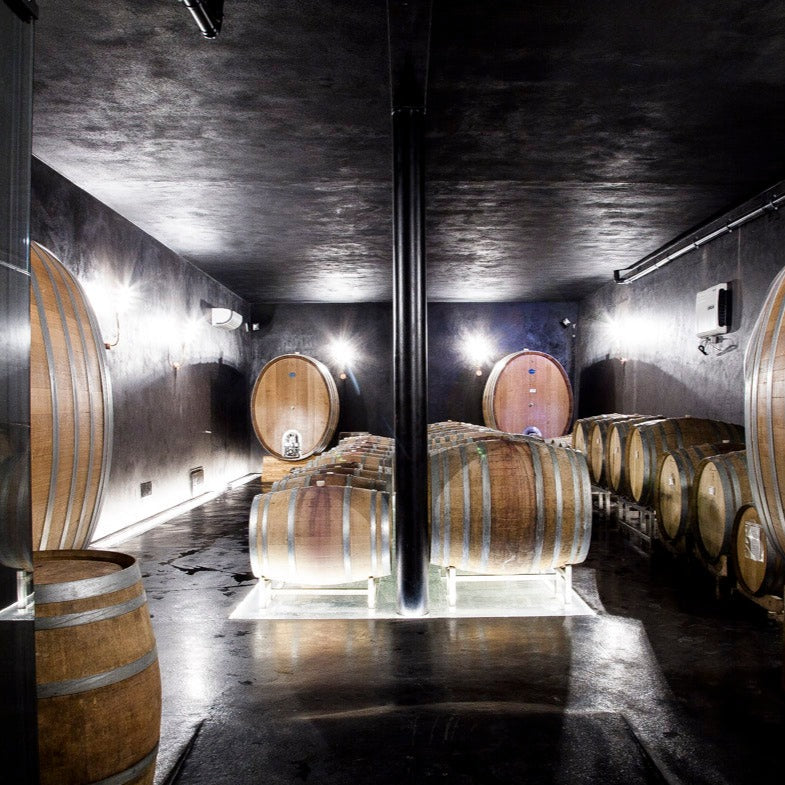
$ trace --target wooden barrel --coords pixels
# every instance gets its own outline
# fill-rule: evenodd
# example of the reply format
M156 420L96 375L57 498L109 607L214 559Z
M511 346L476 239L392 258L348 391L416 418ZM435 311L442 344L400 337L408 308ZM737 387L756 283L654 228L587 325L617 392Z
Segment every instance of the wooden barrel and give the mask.
M275 358L266 364L255 382L251 397L251 417L255 433L263 447L271 454L283 460L300 460L325 449L335 433L339 415L339 401L336 385L327 367L316 359L300 354L287 354Z
M737 581L741 588L754 596L774 595L781 596L785 585L785 560L771 544L767 533L768 527L764 526L753 504L744 506L737 512L731 539L732 544L731 551Z
M368 476L355 474L351 471L344 472L332 470L316 471L310 473L293 475L273 483L271 491L276 491L311 485L326 485L349 486L390 492L392 483L391 475L382 475Z
M734 522L739 509L752 501L745 449L707 458L696 470L695 485L695 540L702 558L713 566L723 555L730 554Z
M391 571L390 495L384 492L348 486L311 486L257 495L251 506L249 533L252 571L256 577L315 586L348 583L389 575Z
M745 356L745 409L746 443L750 482L754 504L758 512L760 522L766 530L768 543L778 551L781 556L785 555L785 448L785 376L782 371L785 360L785 331L782 326L785 315L785 267L771 285L752 332Z
M355 445L366 446L389 447L394 445L394 439L390 437L379 436L368 433L357 433L359 434L345 436L339 440L338 445L341 447L353 446Z
M486 426L511 433L523 434L528 428L536 428L542 437L547 438L567 433L572 419L573 395L568 376L559 362L549 355L538 351L523 350L508 355L497 362L489 375L483 394L483 415Z
M739 449L740 445L735 443L695 445L676 449L661 455L657 468L654 502L659 528L663 539L673 544L681 542L688 531L692 531L696 513L693 489L697 478L697 473L702 462L721 453Z
M538 439L487 441L452 446L431 454L429 463L431 540L431 562L444 567L453 567L483 574L516 574L537 573L583 561L588 551L591 533L591 488L585 458L575 450L548 444Z
M645 505L653 502L659 456L676 449L703 443L720 443L724 441L744 443L744 431L741 426L709 419L686 417L681 418L668 418L655 422L639 423L634 426L628 440L625 462L631 493L634 500Z
M81 785L85 783L117 782L152 785L160 731L161 689L157 652L138 564L131 556L114 552L83 550L59 550L34 553L36 678L37 682L40 774L41 785Z
M628 439L634 428L638 423L658 421L663 418L655 416L649 417L641 416L625 420L612 422L609 427L606 439L607 444L605 458L605 475L611 489L622 495L630 496L629 480L625 459Z
M620 419L624 419L627 415L615 413L608 413L581 418L576 420L573 425L572 436L572 444L573 448L587 455L589 450L590 434L593 427L596 423L603 422L609 422Z
M630 421L638 422L656 418L657 415L623 414L610 414L594 420L588 427L584 426L586 433L586 445L585 450L591 478L594 483L605 486L609 484L607 473L607 455L608 435L611 427L615 422Z
M348 450L323 455L313 459L309 464L314 467L334 463L343 462L356 463L367 469L382 469L394 467L394 456L392 453L388 454L376 454L372 453Z
M389 477L391 474L389 467L371 468L364 468L362 464L357 462L349 462L335 461L337 462L323 464L316 466L303 467L294 471L290 472L289 477L308 475L319 473L330 472L348 474L370 478Z
M485 431L466 432L441 435L429 439L428 444L429 451L437 451L452 445L489 440L494 440L515 438L519 436L498 431L489 430Z
M98 521L111 458L112 430L111 392L104 357L105 347L92 310L78 282L51 252L34 242L31 246L31 302L30 396L31 490L33 547L40 550L84 548L89 543Z
M428 426L428 449L439 449L450 444L476 439L487 438L499 438L505 434L498 430L478 425L463 423L454 423L450 422Z

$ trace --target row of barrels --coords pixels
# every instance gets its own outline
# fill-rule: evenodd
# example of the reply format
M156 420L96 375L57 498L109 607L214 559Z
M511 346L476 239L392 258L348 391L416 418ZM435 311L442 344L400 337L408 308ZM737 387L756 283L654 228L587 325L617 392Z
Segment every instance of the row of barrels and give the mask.
M737 445L728 444L712 445L708 444L678 449L664 455L659 464L655 508L661 538L675 551L696 556L712 573L716 573L725 559L729 573L747 593L756 596L771 594L781 595L785 578L785 562L770 544L753 502L746 449L734 449Z
M627 495L654 508L660 536L672 551L696 556L712 572L716 573L723 560L743 590L754 596L782 593L785 576L785 561L771 544L754 505L744 434L740 426L720 422L690 418L667 419L613 414L579 421L573 431L574 444L589 452L589 465L601 466L598 456L603 439L609 454L605 456L605 476L596 469L593 475L603 481L615 476L608 466L623 466ZM613 462L608 457L623 441L626 445L626 460ZM685 445L684 441L701 437L724 437L716 441Z
M667 452L699 444L736 445L735 450L744 446L744 430L742 426L715 420L694 417L664 418L659 416L636 414L630 415L613 413L577 420L573 429L573 447L586 455L593 482L644 505L654 505L659 460Z
M571 448L553 445L539 439L470 424L449 422L429 425L428 452L430 559L432 564L492 575L537 574L584 561L589 548L591 533L591 485L584 456ZM391 572L391 501L394 454L392 441L380 436L360 435L342 440L338 445L293 470L252 501L249 532L252 569L257 578L310 585L327 585L383 577Z

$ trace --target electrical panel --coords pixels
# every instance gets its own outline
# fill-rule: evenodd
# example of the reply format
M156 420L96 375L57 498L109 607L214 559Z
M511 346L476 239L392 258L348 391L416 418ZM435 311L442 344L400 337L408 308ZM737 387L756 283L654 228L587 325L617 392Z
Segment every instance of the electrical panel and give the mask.
M696 328L698 337L704 338L727 333L730 327L731 315L731 292L728 283L721 283L697 293L696 298Z

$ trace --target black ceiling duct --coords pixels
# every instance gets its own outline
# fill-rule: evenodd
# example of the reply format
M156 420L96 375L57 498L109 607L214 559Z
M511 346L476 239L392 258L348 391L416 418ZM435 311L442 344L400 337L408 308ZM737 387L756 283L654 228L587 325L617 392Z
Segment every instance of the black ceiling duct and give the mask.
M216 38L220 31L223 18L223 0L180 0L190 11L200 30L205 38L212 39Z

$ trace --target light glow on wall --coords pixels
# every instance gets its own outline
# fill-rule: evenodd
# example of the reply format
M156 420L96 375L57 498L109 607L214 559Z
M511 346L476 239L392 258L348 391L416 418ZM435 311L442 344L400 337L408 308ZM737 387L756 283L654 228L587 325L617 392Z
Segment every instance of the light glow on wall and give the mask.
M497 351L494 340L484 332L464 332L460 338L460 348L461 354L466 362L475 369L476 374L480 376L482 367L490 364Z
M602 321L602 329L611 354L626 356L630 354L639 353L652 346L662 338L663 326L650 316L640 313L613 316L606 316Z
M141 300L141 292L139 286L128 281L112 281L101 278L94 278L83 283L82 287L95 315L107 349L114 348L119 343L121 330L120 317L130 312Z
M328 347L329 353L334 363L343 371L353 367L357 362L359 355L357 348L354 342L343 336L339 336L332 339Z

